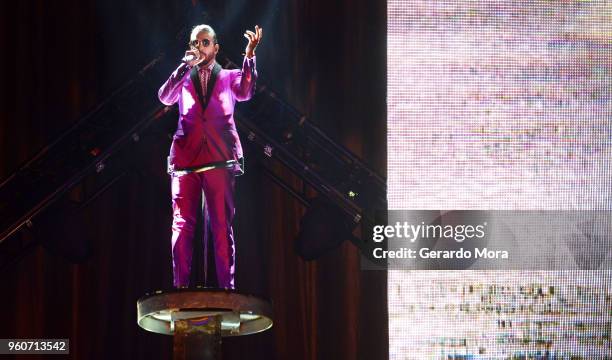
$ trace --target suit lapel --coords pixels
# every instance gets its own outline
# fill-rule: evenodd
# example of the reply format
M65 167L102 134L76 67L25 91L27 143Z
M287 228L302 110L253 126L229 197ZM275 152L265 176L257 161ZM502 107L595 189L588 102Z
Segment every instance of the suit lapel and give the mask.
M202 86L200 80L199 73L199 66L194 66L191 71L190 76L191 80L195 87L195 89L203 109L205 111L210 99L218 75L222 68L218 63L214 64L209 80L207 84L206 98L205 99L202 93Z
M198 66L194 66L191 71L190 76L192 82L194 86L199 99L201 104L203 103L203 96L201 88L202 88L198 72L199 68Z
M218 74L222 68L221 67L218 63L215 63L212 70L210 78L207 85L207 90L206 97L204 105L205 110L209 102L217 77Z

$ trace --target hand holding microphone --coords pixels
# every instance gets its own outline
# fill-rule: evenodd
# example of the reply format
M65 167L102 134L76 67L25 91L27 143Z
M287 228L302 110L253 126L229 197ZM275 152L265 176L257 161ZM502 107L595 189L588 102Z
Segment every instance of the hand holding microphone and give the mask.
M185 52L185 56L180 60L191 67L192 67L201 63L205 61L207 56L203 56L197 49L190 49Z

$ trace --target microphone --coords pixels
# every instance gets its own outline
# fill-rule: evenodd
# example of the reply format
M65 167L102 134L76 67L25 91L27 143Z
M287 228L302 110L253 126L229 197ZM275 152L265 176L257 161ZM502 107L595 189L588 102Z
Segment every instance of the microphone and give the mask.
M185 56L180 60L184 63L188 63L189 62L197 59L195 55L191 54L189 54Z

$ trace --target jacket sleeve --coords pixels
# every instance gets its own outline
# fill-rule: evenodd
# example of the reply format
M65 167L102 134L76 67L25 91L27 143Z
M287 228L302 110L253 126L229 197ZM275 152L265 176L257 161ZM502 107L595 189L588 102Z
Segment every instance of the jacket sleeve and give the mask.
M183 82L187 78L189 73L190 73L191 67L185 63L181 63L175 71L171 75L167 81L162 85L158 92L158 96L160 101L165 105L169 106L175 104L178 100L181 90L181 86Z
M256 64L256 57L254 56L250 59L245 56L243 63L242 69L238 72L236 76L232 81L231 85L234 96L237 101L245 101L250 99L253 95L255 87L257 77Z

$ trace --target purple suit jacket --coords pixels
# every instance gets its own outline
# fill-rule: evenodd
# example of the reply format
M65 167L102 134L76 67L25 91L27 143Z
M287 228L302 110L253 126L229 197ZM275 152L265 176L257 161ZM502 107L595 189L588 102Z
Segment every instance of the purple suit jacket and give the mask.
M255 57L249 59L245 57L243 63L242 69L227 70L222 68L217 76L208 105L204 111L197 94L195 85L190 78L191 69L183 63L175 70L159 90L158 95L161 102L169 106L178 102L179 108L179 117L178 126L174 136L168 160L168 165L177 168L193 167L217 161L238 160L243 156L240 140L237 132L233 114L236 101L245 101L251 98L254 91L257 75L255 67ZM235 170L237 175L241 174L240 166L236 165Z

